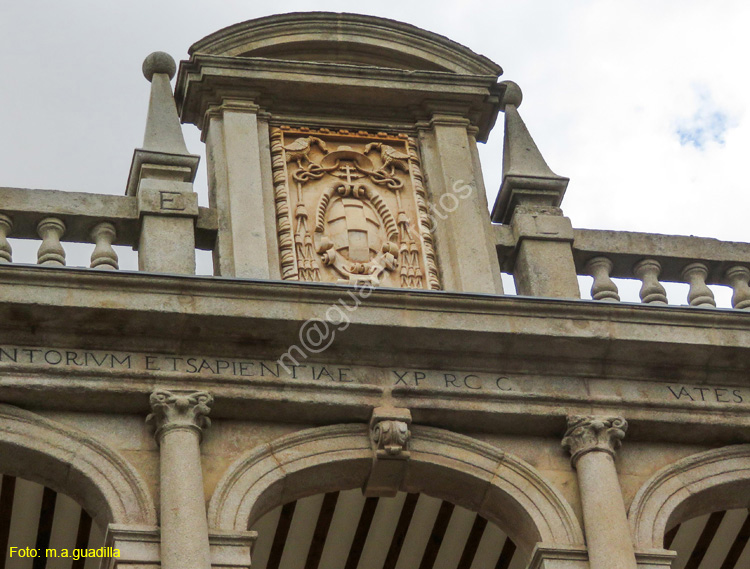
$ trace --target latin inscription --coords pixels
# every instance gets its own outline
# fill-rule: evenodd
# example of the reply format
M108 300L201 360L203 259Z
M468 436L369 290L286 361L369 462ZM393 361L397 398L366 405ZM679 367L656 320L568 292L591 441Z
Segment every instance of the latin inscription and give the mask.
M55 369L79 369L81 373L102 372L102 377L111 374L145 374L173 379L182 376L225 377L241 380L374 385L396 389L434 389L519 398L537 398L587 400L616 396L621 401L643 402L650 401L694 406L730 406L750 404L750 389L726 386L676 384L652 382L624 382L570 378L511 376L500 374L447 370L401 369L329 364L280 365L277 361L155 354L39 347L0 346L0 368L23 368L48 372Z
M184 211L186 208L184 202L184 194L179 192L167 191L160 191L159 193L160 209L171 211Z
M293 365L280 365L277 361L229 359L95 351L43 348L13 347L0 347L0 364L14 364L53 367L70 367L86 369L123 370L214 376L232 376L240 378L275 378L287 380L316 381L344 383L376 383L395 386L414 387L439 387L451 389L513 391L514 387L509 377L484 374L391 369L379 371L380 379L364 370L346 366L305 364Z
M683 401L706 402L742 404L745 400L741 389L722 387L693 386L681 385L671 385L667 387L674 399Z

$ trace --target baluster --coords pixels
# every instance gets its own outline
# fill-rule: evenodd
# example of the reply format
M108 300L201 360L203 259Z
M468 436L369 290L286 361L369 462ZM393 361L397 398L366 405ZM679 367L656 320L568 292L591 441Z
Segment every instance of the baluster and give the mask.
M591 295L594 300L615 302L620 300L616 284L611 280L610 276L613 266L612 262L608 257L599 256L591 259L585 264L584 271L594 278L591 290Z
M708 275L708 269L707 265L701 262L695 262L684 267L682 271L682 279L686 281L690 286L688 297L688 301L691 306L714 307L716 306L713 292L708 288L705 282Z
M643 303L652 304L667 304L666 289L658 282L658 277L661 271L661 265L656 259L644 259L636 264L633 269L635 274L642 282L642 286L640 290L640 297Z
M750 309L750 287L747 282L750 281L750 269L740 265L731 267L726 271L725 276L734 290L732 298L732 306L736 309Z
M12 248L7 239L8 236L11 232L13 227L13 223L11 218L3 214L0 214L0 264L5 263L12 263Z
M65 252L60 242L60 240L66 231L66 227L63 221L57 218L49 217L40 221L37 227L37 231L42 240L41 244L38 251L38 264L49 266L65 266Z
M112 244L116 237L116 230L114 225L109 222L101 222L92 229L90 234L92 239L96 245L91 257L91 268L103 270L119 270L118 254L113 249Z

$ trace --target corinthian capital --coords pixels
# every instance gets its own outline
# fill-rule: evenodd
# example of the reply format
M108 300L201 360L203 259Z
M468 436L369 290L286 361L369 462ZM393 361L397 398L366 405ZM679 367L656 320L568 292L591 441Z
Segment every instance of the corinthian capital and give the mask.
M207 416L210 412L210 407L213 403L213 396L207 392L202 391L188 392L157 390L150 395L150 405L153 412L147 416L146 422L154 426L156 440L160 441L164 433L172 429L188 429L196 431L200 437L203 429L210 427L210 420Z
M626 420L621 417L589 416L569 416L568 421L568 428L561 444L571 455L571 463L575 466L580 456L586 453L596 451L606 452L614 457L616 450L620 447L628 426Z

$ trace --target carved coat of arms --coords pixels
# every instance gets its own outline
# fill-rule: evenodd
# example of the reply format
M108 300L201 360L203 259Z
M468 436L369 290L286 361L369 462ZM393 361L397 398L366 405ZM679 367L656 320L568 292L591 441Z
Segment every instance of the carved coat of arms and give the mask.
M403 135L394 136L356 132L283 127L272 129L271 146L282 275L284 279L410 288L439 289L440 285L433 246L423 178L416 146L413 140Z

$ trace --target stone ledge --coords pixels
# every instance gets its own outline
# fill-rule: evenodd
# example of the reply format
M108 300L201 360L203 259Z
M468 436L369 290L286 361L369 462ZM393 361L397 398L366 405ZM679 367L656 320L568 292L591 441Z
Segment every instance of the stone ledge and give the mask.
M750 338L746 333L750 315L743 311L635 305L506 296L383 289L373 290L357 309L347 312L350 323L326 352L336 359L355 350L362 365L421 361L442 369L447 361L459 369L496 369L499 362L524 361L533 373L535 366L552 365L559 373L599 373L602 377L627 373L649 377L706 377L712 373L745 378L750 370ZM74 334L96 347L115 349L117 345L144 346L158 352L203 352L205 341L217 355L231 355L251 343L257 348L256 356L280 356L298 336L301 325L310 318L326 318L326 311L342 303L355 304L357 290L351 287L208 277L188 277L123 272L108 274L84 269L7 265L0 268L3 328L12 332L15 344L38 344L40 336L63 337Z
M130 246L137 245L140 220L136 197L78 192L4 187L0 187L0 212L13 218L13 229L7 237L38 240L37 223L45 217L58 217L66 224L66 231L63 237L63 242L76 242L91 243L90 230L99 222L108 221L116 225L117 237L113 244ZM200 249L213 249L218 227L216 211L205 207L199 207L196 222L196 246Z

